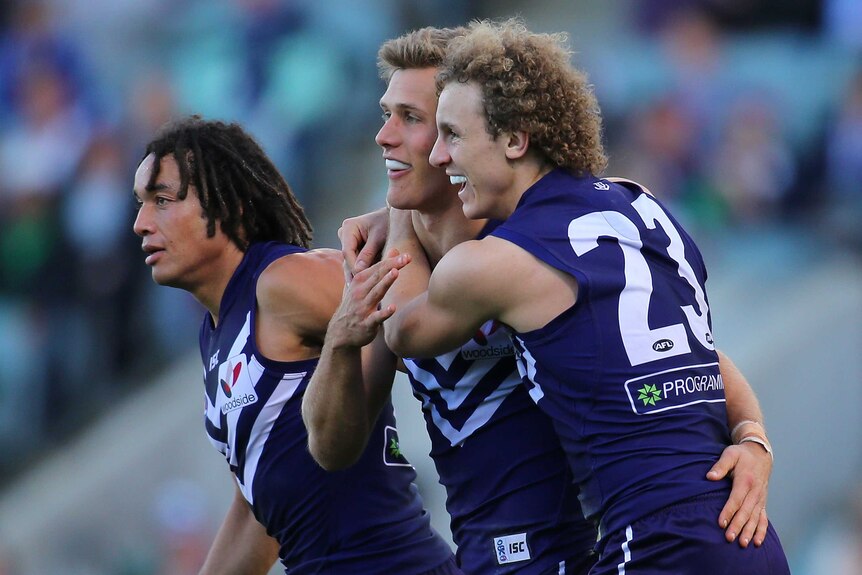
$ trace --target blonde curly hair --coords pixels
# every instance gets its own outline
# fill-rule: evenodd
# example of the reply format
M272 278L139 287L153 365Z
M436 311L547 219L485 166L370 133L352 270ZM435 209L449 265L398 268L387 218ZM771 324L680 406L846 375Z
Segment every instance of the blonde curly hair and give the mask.
M597 101L585 73L573 67L570 61L571 53L567 47L565 34L541 34L529 32L520 19L513 18L499 22L485 20L472 22L466 33L450 40L437 82L439 92L450 82L475 82L481 90L487 129L494 138L501 133L523 130L529 134L531 146L545 161L579 175L598 175L607 167L607 158L603 148L601 114Z

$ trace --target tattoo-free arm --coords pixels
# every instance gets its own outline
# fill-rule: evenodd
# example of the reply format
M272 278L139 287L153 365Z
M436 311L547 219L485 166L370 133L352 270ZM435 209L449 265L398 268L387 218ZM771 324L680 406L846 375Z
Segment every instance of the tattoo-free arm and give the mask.
M471 241L460 244L447 253L435 268L428 281L427 290L411 298L413 293L424 280L409 274L412 264L403 270L399 279L384 299L384 305L395 305L396 311L384 326L387 345L398 357L432 357L452 350L469 340L484 322L496 318L494 293L485 289L494 282L486 282L483 278L485 272L480 258L476 260L478 242Z
M395 358L386 347L382 330L372 343L362 348L326 343L318 365L303 399L302 413L308 432L310 454L323 468L330 471L344 469L354 464L364 452L369 437L382 407L390 393L395 370Z
M330 321L320 358L303 399L302 414L308 433L310 453L321 466L328 470L343 469L353 464L362 454L380 411L390 392L395 370L396 357L386 348L380 324L393 314L391 308L377 309L381 298L397 276L399 267L410 259L403 256L399 261L375 266L356 275L344 291L341 304Z
M725 529L726 539L730 542L738 540L741 547L747 547L752 540L756 546L760 546L765 538L768 525L766 510L769 478L772 470L772 456L761 445L751 442L740 443L741 439L751 436L759 437L768 443L763 425L763 416L757 399L751 387L743 375L728 357L719 350L720 369L725 390L729 429L733 431L732 440L734 444L726 447L720 458L707 474L707 479L719 481L730 475L732 479L732 491L718 518L719 525Z
M204 575L265 575L278 558L279 543L267 534L264 527L255 519L250 506L236 485L234 499L214 540L199 574Z

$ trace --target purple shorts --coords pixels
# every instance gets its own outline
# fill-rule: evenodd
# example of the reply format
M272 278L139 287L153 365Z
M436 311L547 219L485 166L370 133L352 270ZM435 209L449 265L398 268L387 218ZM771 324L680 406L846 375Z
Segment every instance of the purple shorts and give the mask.
M727 543L723 530L718 526L717 519L729 493L721 491L692 498L664 508L639 519L626 528L608 535L600 544L600 558L589 575L664 575L670 573L677 575L735 575L746 574L769 575L790 575L790 569L779 539L771 524L762 546L756 547L752 544L743 550L737 542Z
M422 574L423 575L464 575L462 571L457 566L454 557L451 557L448 561L437 567Z

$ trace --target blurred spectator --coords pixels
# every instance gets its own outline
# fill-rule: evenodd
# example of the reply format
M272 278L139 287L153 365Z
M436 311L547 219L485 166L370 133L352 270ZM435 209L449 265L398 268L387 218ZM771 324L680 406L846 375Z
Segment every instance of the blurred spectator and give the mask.
M232 0L240 9L241 18L238 26L239 34L242 38L245 76L246 95L249 107L254 107L270 82L272 57L284 39L302 30L307 24L307 18L300 2L293 0Z
M10 11L8 28L0 30L0 124L15 113L18 87L32 68L52 68L54 73L63 75L61 82L69 93L69 100L88 101L86 73L79 49L66 31L55 22L49 5L44 0L12 0L2 4Z
M773 108L774 102L761 94L747 94L733 103L716 149L709 154L710 160L708 170L714 188L728 206L732 222L745 224L774 219L780 214L783 200L789 192L796 176L796 169L791 151L783 139Z
M632 5L634 23L640 33L648 35L655 35L667 26L669 22L682 13L705 12L707 3L702 0L677 0L671 3L664 0L642 0Z
M433 22L435 26L444 26L451 27L463 25L471 19L477 17L479 0L438 0L431 2L424 0L401 0L396 6L399 13L399 18L405 29L417 29L428 25Z
M160 127L178 115L179 104L167 70L160 68L151 68L134 75L128 91L128 105L124 111L126 120L123 147L129 170L133 171L141 159L143 148Z
M709 15L704 10L692 8L675 12L660 31L659 40L663 50L664 62L668 68L663 90L673 95L676 105L682 108L698 133L698 139L703 146L705 139L714 139L723 120L722 113L728 94L732 91L725 51L726 38Z
M88 126L66 99L61 78L50 69L29 71L20 91L21 114L17 122L0 133L0 178L4 183L0 193L0 216L4 224L0 232L0 284L5 292L45 296L54 295L58 285L54 276L62 244L56 233L55 219L63 186L70 182L87 139Z
M826 130L825 154L824 197L826 201L826 223L830 234L843 241L847 241L862 253L862 68L860 68L845 90L836 114L831 119Z
M673 95L669 95L631 114L624 132L630 136L619 149L612 152L613 174L624 174L645 185L663 201L676 205L682 217L689 218L687 224L701 228L713 228L722 226L724 218L719 199L715 198L714 190L707 189L702 165L705 152L703 148L705 143L697 123L690 114Z
M206 511L206 501L198 486L193 483L178 479L165 482L161 489L154 504L154 512L158 531L161 535L164 561L155 575L196 575L203 564L214 535L210 528L209 517Z
M823 28L827 37L856 51L857 55L862 53L862 3L857 0L822 0L823 22Z
M649 31L660 27L676 14L695 9L707 15L725 31L747 30L793 26L802 29L815 29L820 21L820 2L854 4L857 0L796 0L789 2L785 0L676 0L672 3L665 0L637 0L637 22L642 29Z
M131 357L132 336L126 328L125 313L130 294L135 293L132 269L138 246L127 230L133 212L128 193L127 165L120 139L109 130L95 136L86 152L74 182L65 196L61 214L71 265L68 286L80 309L89 345L81 346L81 354L85 359L89 380L116 376Z
M74 319L73 296L67 289L65 280L69 273L66 243L58 226L59 213L63 192L71 182L89 140L90 126L89 119L76 95L71 77L58 60L50 58L23 61L15 71L16 80L10 115L0 129L0 238L0 292L19 297L20 315L35 347L23 355L34 362L26 365L24 376L29 382L33 400L41 403L35 421L47 426L58 424L62 418L47 416L48 407L67 400L70 392L67 383L85 373L80 358L68 347L78 336Z

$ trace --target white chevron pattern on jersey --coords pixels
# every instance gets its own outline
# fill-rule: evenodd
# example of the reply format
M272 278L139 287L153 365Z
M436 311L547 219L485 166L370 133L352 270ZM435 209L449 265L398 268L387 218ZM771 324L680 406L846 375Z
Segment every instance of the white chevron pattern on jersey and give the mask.
M232 345L227 357L232 358L240 354L248 339L250 332L251 313L249 312L246 317L244 325ZM215 428L220 429L220 407L211 404L207 400L206 413L207 418ZM218 445L218 441L213 444L223 453L225 453L224 449ZM206 379L206 368L203 375ZM219 366L220 371L223 366Z
M305 377L307 372L286 373L279 383L255 421L250 435L251 441L245 450L244 483L239 485L241 491L250 504L253 504L253 498L252 487L260 458L270 434L272 428L283 409L285 404L295 393ZM254 381L258 381L263 374L265 368L252 356L252 361L249 365L249 371Z
M536 361L521 338L515 337L519 350L520 350L517 363L519 372L523 378L530 382L529 395L537 405L544 396L544 391L541 386L536 380Z
M285 374L254 421L249 437L250 443L245 446L245 458L242 476L245 482L238 483L241 491L249 503L253 503L252 487L258 464L271 431L285 404L295 393L305 377L306 372ZM251 313L246 316L243 327L232 344L226 361L218 366L220 381L228 381L234 366L240 365L239 375L236 381L231 381L230 386L235 395L252 392L264 374L266 368L252 355L250 362L243 352L251 332ZM225 457L231 466L238 467L240 455L236 443L236 434L239 427L238 420L244 411L241 407L230 410L225 414L228 434L227 442L222 442L208 434L209 440ZM216 429L221 429L221 417L228 398L220 387L216 393L216 400L214 404L207 401L206 416Z
M476 342L470 342L463 347L425 362L435 362L437 371L450 379L441 385L434 373L420 367L417 361L405 359L404 363L412 376L414 392L422 397L423 408L430 412L433 423L453 447L459 445L489 421L505 399L522 382L519 374L513 369L504 376L486 397L480 398L472 397L469 406L466 401L474 391L481 380L501 361L511 361L511 354L503 357L490 355L486 357L476 354L477 347ZM488 340L479 349L499 349L511 346L511 341L504 329L494 330L492 321L482 326L482 332ZM450 412L459 412L458 419L464 423L459 427L437 408L436 403L443 403ZM456 360L471 362L465 372L459 377L454 374ZM464 410L473 408L474 404L476 409L464 420ZM465 357L481 357L481 359L467 359Z
M246 316L243 327L232 344L230 351L227 356L228 360L218 366L220 380L224 381L228 377L225 373L230 365L234 364L238 361L242 361L243 367L242 372L245 384L253 388L256 382L249 379L245 356L240 354L248 339L250 332L251 313ZM207 434L210 441L218 451L224 454L231 467L238 464L235 448L235 435L237 427L237 421L243 409L238 409L226 413L228 433L227 442L223 442ZM221 423L222 407L228 399L220 388L216 393L215 403L206 402L206 416L210 423L217 429L221 430Z

